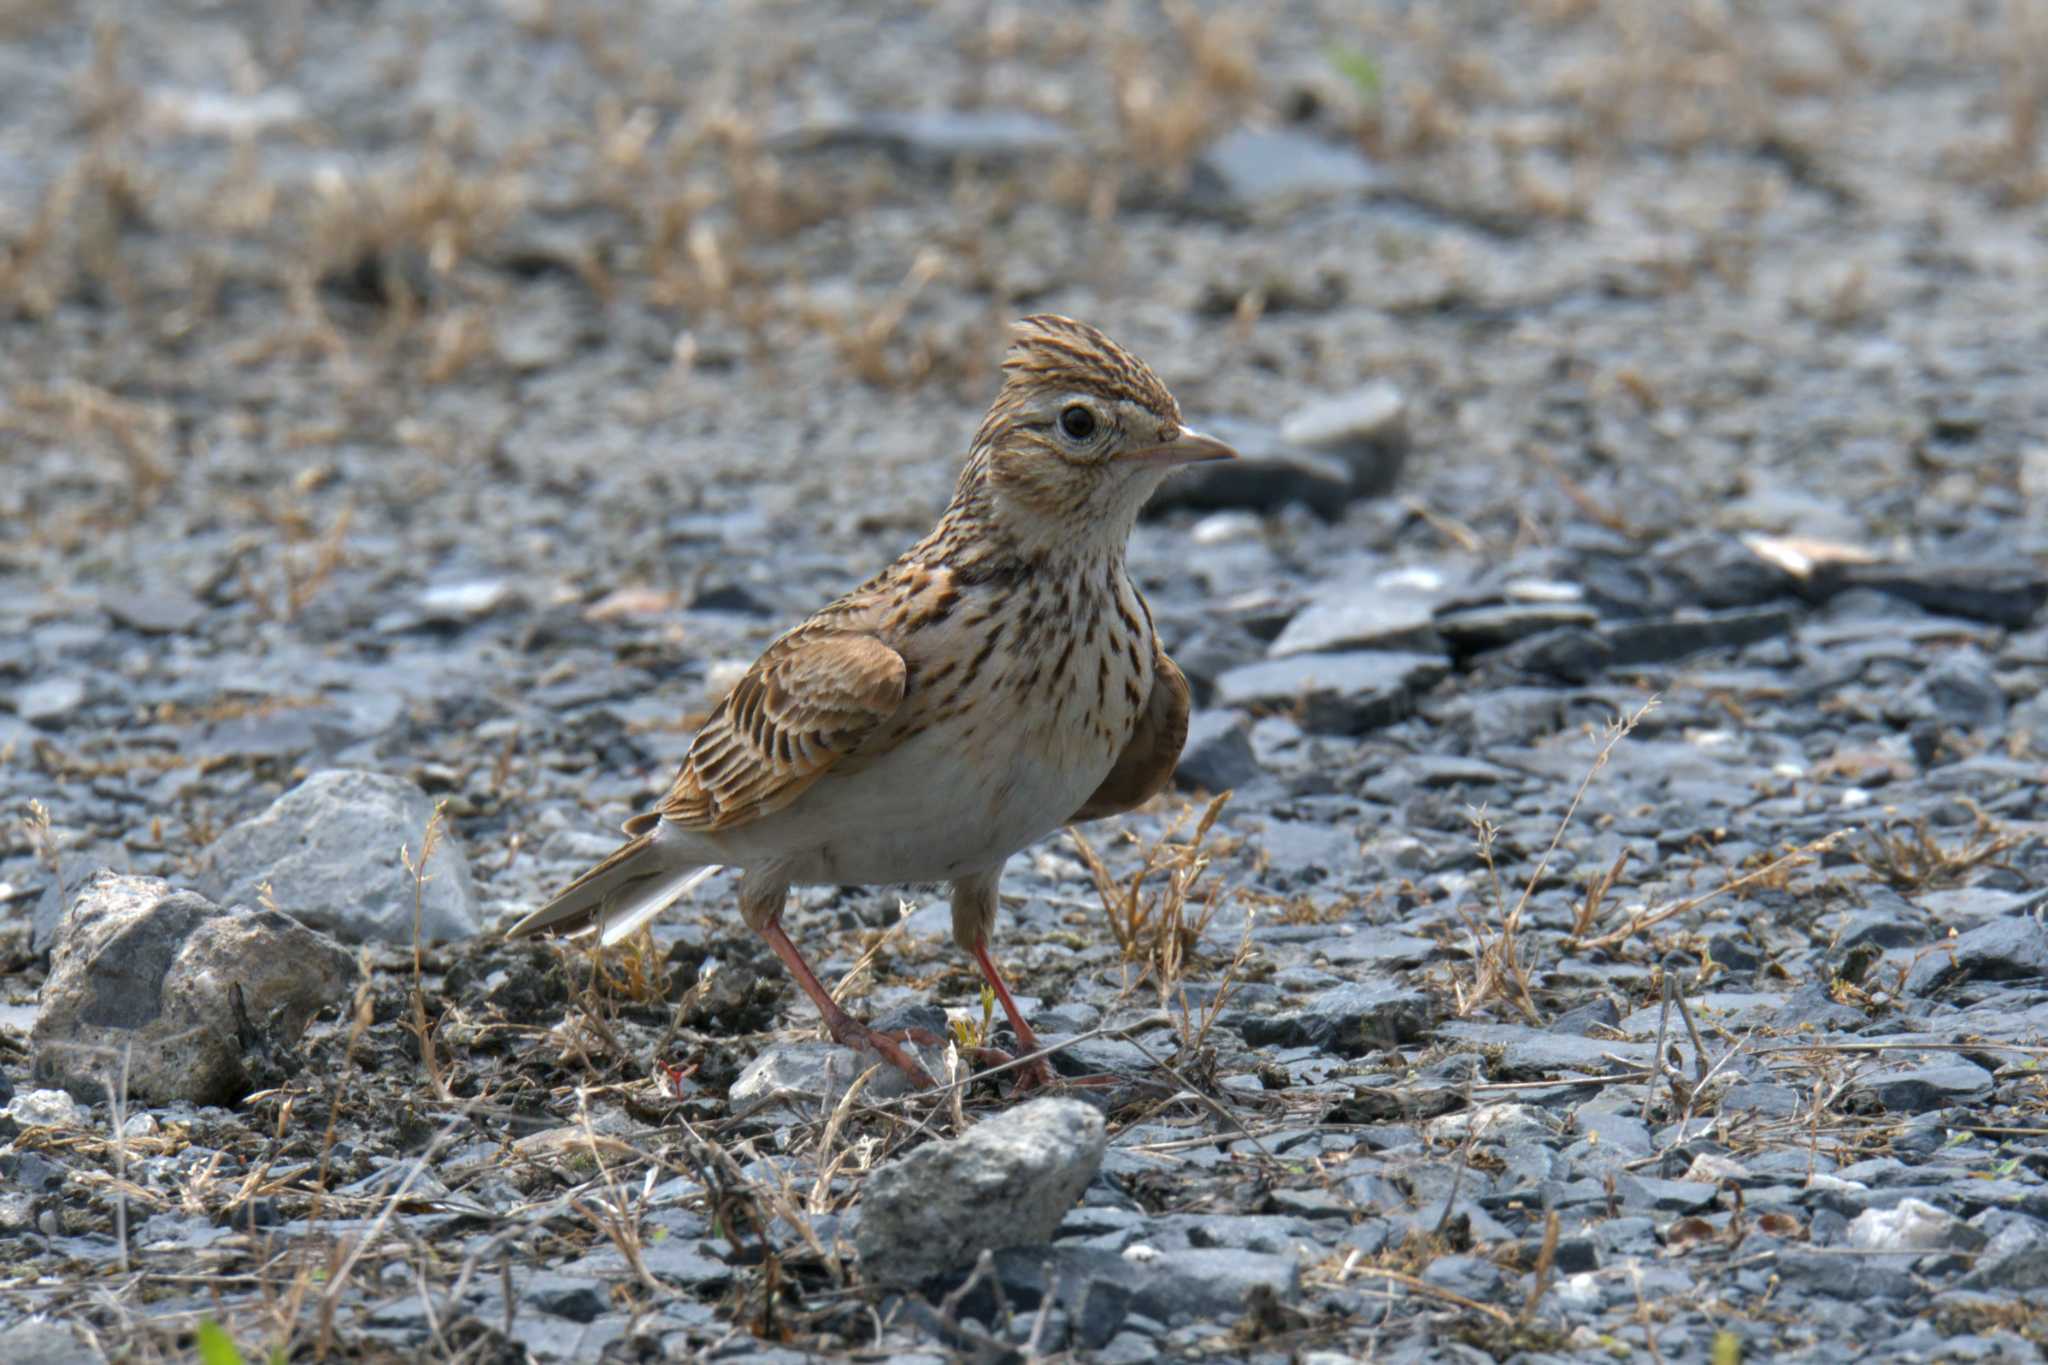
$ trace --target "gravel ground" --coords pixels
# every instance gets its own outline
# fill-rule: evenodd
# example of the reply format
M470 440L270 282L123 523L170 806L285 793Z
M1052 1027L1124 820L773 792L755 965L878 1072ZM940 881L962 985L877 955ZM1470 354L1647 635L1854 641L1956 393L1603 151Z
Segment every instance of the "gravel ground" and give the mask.
M1246 6L111 3L94 7L0 4L0 1103L0 1359L191 1359L215 1324L252 1359L1024 1358L2033 1360L2048 1341L2048 645L2046 5L1500 3ZM1089 319L1155 364L1191 416L1255 455L1258 478L1171 485L1130 558L1201 706L1174 793L1120 821L1050 838L1012 863L996 948L1075 1083L1048 1109L967 1073L935 1099L862 1088L715 878L638 945L605 958L490 935L590 862L670 775L711 695L775 633L927 528L990 393L1007 320L1036 310ZM820 889L791 904L791 932L863 1009L998 1043L931 891ZM119 1071L119 1039L175 1024L181 1052Z

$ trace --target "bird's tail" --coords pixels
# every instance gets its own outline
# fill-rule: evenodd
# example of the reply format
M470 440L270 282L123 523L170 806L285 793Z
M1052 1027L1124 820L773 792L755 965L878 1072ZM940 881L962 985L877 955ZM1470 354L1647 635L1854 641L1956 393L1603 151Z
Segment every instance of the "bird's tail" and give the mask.
M717 865L702 866L678 865L667 851L657 847L652 831L626 843L550 900L505 931L505 938L527 937L543 933L574 934L597 929L602 944L609 946L627 938L717 871Z

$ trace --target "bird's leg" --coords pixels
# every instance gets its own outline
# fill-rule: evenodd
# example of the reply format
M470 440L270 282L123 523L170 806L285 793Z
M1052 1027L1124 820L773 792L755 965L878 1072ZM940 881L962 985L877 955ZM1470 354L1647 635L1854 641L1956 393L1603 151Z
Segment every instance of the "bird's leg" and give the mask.
M1041 1045L1009 991L987 950L986 936L977 938L971 951L1003 1010L1017 1039L1021 1052L1026 1055L1040 1051ZM1015 1089L1019 1091L1052 1084L1053 1076L1046 1058L1041 1057L1021 1067Z
M972 956L1002 1007L1023 1053L1038 1052L1040 1043L1015 1002L989 954L987 944L997 911L1000 866L954 880L952 888L952 926L955 943ZM1054 1076L1044 1057L1020 1067L1015 1087L1017 1092L1050 1084ZM1013 1059L995 1048L980 1049L1003 1064Z
M842 1046L876 1053L902 1071L918 1088L930 1088L935 1084L929 1074L902 1047L898 1041L854 1018L833 1000L781 926L778 915L767 920L758 930L820 1012L833 1039Z

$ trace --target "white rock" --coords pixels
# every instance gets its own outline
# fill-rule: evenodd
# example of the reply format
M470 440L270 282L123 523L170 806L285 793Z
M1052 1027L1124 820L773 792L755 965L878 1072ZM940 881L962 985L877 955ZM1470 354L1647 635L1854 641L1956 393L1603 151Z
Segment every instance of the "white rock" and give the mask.
M1470 1134L1479 1142L1504 1143L1547 1139L1559 1132L1559 1125L1549 1113L1538 1106L1514 1103L1495 1103L1440 1117L1426 1124L1425 1129L1432 1140L1454 1143L1461 1142Z
M859 1076L877 1060L832 1042L814 1041L770 1046L743 1070L729 1090L729 1104L734 1117L752 1113L773 1105L785 1105L807 1114L829 1112ZM886 1099L908 1092L910 1079L892 1065L883 1064L861 1092L864 1099ZM906 1043L906 1050L932 1070L931 1061L919 1055L915 1045Z
M418 602L422 611L432 618L458 621L484 617L511 603L517 597L511 584L502 579L478 579L429 585L420 595Z
M1898 1252L1921 1252L1945 1249L1953 1245L1959 1219L1921 1200L1908 1197L1892 1209L1867 1209L1852 1220L1847 1229L1847 1239L1850 1246L1869 1251Z
M61 1089L36 1089L17 1093L3 1111L18 1124L24 1127L84 1128L88 1122L86 1111L70 1094Z

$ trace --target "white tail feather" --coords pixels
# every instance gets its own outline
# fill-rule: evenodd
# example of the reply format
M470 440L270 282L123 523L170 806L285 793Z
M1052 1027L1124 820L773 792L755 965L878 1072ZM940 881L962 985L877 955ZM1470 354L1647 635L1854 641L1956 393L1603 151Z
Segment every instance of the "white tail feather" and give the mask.
M681 879L652 888L646 895L625 901L613 910L603 924L600 941L603 946L612 946L629 937L641 927L656 918L679 899L689 894L721 868L717 865L708 865L697 869Z

